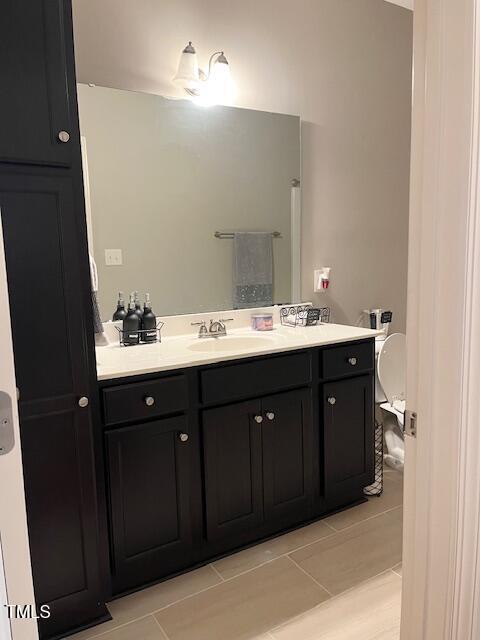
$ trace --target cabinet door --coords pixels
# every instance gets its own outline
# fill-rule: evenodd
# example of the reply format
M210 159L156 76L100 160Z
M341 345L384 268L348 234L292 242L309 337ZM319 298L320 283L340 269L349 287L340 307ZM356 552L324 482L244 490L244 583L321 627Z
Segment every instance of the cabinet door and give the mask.
M326 496L328 500L348 496L358 490L359 492L373 480L374 460L373 378L367 375L325 384L323 388L323 404L325 447L324 455Z
M0 76L2 80L2 98L0 102L0 162L15 162L63 166L69 165L72 142L78 135L72 130L72 108L76 103L70 2L66 0L2 0L0 15ZM73 138L68 142L60 142L59 131L67 131Z
M100 574L103 563L99 548L99 516L94 457L95 433L92 422L95 399L94 358L87 255L82 220L76 207L71 177L1 174L0 179L0 206L4 237L17 384L20 390L20 413L23 460L30 546L36 601L51 606L52 617L40 622L42 634L54 635L107 614L101 603L105 595ZM78 399L83 396L91 398L89 406L81 408Z
M263 454L264 511L266 521L281 521L284 527L306 516L313 493L312 474L312 436L311 395L309 390L300 390L273 395L262 400L262 412L264 419L262 426Z
M210 542L245 532L251 532L253 538L255 529L261 524L263 517L261 442L261 425L253 419L261 413L260 403L256 400L203 411L203 427L205 482L206 520L207 537Z
M196 440L187 428L187 419L181 416L114 430L106 433L111 520L111 530L114 592L119 592L160 578L188 565L192 561L193 541L193 527L190 503L191 492L190 471L192 467L192 447L196 447Z

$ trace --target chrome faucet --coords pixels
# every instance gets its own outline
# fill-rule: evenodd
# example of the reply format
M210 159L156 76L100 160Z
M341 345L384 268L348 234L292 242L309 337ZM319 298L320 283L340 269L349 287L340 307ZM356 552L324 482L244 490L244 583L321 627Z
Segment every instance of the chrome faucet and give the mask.
M210 320L210 324L208 330L206 326L206 321L203 321L192 323L191 322L192 326L200 326L198 338L214 338L223 337L227 335L225 323L233 320L233 318L228 319Z

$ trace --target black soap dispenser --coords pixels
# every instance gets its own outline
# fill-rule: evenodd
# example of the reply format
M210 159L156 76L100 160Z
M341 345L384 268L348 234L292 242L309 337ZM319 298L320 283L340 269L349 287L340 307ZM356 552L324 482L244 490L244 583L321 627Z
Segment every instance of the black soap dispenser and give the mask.
M135 300L133 294L130 297L128 312L123 320L123 345L129 346L139 344L140 338L139 332L141 325L140 319L135 308Z
M156 342L157 338L156 317L151 308L150 296L147 292L145 301L142 319L142 340L147 343L150 342Z
M113 315L112 320L113 321L123 321L127 314L127 312L125 308L125 304L122 292L119 292L118 297L117 308Z

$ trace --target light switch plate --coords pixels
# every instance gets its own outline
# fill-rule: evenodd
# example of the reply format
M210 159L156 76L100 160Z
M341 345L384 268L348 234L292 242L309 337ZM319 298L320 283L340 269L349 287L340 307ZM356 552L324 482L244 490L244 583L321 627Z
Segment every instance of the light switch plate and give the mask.
M122 249L105 249L105 264L108 266L121 266L123 263Z

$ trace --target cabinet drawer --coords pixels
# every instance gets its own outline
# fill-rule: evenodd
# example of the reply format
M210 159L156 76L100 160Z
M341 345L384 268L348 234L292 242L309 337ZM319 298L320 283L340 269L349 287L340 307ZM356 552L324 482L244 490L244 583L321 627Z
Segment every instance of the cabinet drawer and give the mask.
M207 370L201 372L201 397L203 402L221 402L243 398L253 397L282 390L282 389L307 384L311 381L311 357L309 353L294 354L269 358L264 360L234 364Z
M329 378L362 372L373 369L374 365L374 341L355 344L347 344L326 349L320 352L321 364L321 369L323 378Z
M103 390L103 400L104 420L106 425L118 424L131 421L142 420L184 410L188 405L187 378L183 375L149 381L115 386Z

